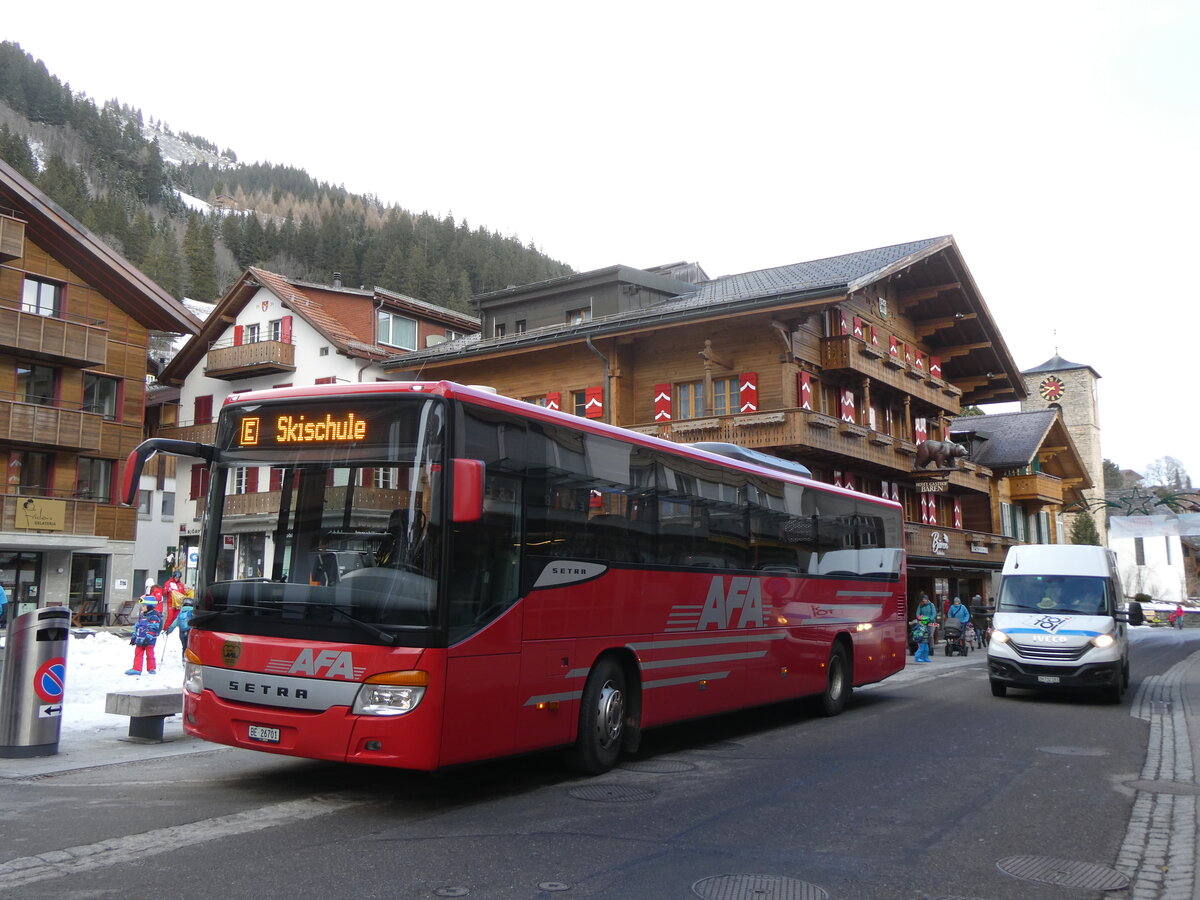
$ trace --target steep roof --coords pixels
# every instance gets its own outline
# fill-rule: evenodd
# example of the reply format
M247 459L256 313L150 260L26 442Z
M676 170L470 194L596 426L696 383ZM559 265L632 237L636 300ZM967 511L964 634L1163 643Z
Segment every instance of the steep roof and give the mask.
M958 417L950 423L951 440L961 441L968 434L980 439L972 441L971 461L998 473L1030 466L1042 451L1053 449L1053 471L1043 470L1062 478L1081 479L1073 484L1074 491L1089 488L1092 483L1077 449L1057 409L1051 407L1039 410Z
M1039 365L1031 368L1022 370L1022 374L1026 375L1053 372L1058 372L1076 369L1085 369L1091 372L1094 377L1098 378L1102 377L1089 365L1068 361L1056 353L1053 357Z
M219 302L198 333L163 370L160 380L170 383L179 383L197 366L211 345L215 343L262 287L279 299L281 305L302 318L344 355L380 361L394 353L394 349L381 346L375 340L375 311L383 305L390 309L402 309L460 330L478 327L478 320L451 310L378 288L372 291L301 282L257 267L249 267Z
M39 190L8 164L0 159L0 206L14 210L26 223L25 235L83 278L107 299L142 324L153 330L193 334L201 328L201 322L179 302Z

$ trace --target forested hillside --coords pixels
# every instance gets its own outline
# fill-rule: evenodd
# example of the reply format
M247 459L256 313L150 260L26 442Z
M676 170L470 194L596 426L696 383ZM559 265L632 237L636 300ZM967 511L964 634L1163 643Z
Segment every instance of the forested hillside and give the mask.
M175 296L215 301L247 265L258 265L294 278L329 284L337 271L346 285L379 286L469 313L472 294L568 274L572 269L518 240L447 218L415 213L311 178L303 169L259 163L242 165L234 152L200 136L174 132L160 119L143 119L143 112L114 99L99 103L64 84L14 42L0 42L0 156Z

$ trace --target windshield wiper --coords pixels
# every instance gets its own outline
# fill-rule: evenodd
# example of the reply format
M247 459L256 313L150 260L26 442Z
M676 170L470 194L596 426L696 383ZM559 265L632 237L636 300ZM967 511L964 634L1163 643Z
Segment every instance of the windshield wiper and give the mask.
M313 601L285 600L276 605L227 604L218 609L207 610L193 614L193 620L200 624L231 610L265 612L281 615L285 606L327 609L344 617L355 626L390 646L396 646L399 636L358 618L338 607L330 604Z

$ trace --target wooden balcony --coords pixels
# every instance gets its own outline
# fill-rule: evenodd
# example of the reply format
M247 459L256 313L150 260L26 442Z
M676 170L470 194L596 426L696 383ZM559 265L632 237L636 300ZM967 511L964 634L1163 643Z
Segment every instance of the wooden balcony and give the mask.
M2 494L0 498L0 529L6 532L92 535L96 534L96 519L97 503L93 501L70 499L44 498L13 494ZM40 513L46 516L45 528L30 527L31 520L29 508L25 505L32 500Z
M632 430L683 443L706 441L726 442L765 452L849 467L859 465L886 475L890 481L901 471L919 481L930 478L911 471L917 447L913 442L810 410L786 409L747 415L716 416L698 419L679 420L661 424L628 426ZM988 479L977 477L977 466L964 466L949 474L949 483L966 490L989 492Z
M1026 475L1012 476L1007 478L1010 496L1013 501L1030 503L1038 505L1061 505L1064 500L1064 489L1061 479L1044 473L1035 473Z
M925 525L909 522L904 525L904 544L910 560L923 560L954 561L966 566L972 564L997 569L1001 567L1009 547L1017 543L1016 539L1002 535L957 529L939 525Z
M24 257L25 229L25 222L9 212L0 209L0 262L7 262Z
M40 315L9 307L0 307L0 350L22 354L30 357L82 367L105 366L107 359L108 329L102 325Z
M960 412L961 389L891 356L887 351L849 335L821 338L821 365L823 373L866 376L897 391L914 397L953 414Z
M51 449L78 451L94 451L100 449L103 417L99 414L17 401L0 396L0 442Z
M210 348L207 355L204 374L209 377L232 381L263 375L294 372L296 367L294 362L295 348L293 344L267 340L230 346Z

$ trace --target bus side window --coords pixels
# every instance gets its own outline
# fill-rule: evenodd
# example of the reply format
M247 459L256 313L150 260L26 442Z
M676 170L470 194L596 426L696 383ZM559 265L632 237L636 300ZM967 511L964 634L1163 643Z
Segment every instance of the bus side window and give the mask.
M517 600L518 592L520 522L517 513L521 506L520 482L512 478L488 474L484 486L484 514L479 521L454 525L453 549L447 593L449 604L450 641L461 640L497 617Z

